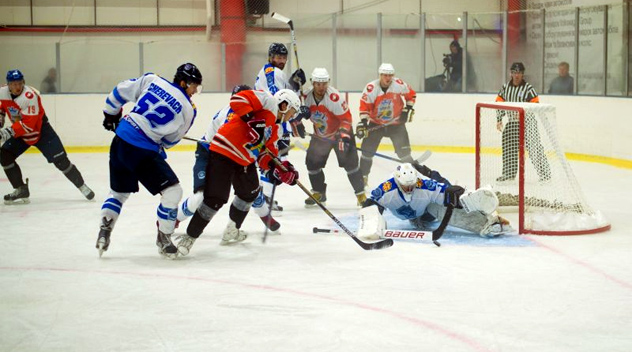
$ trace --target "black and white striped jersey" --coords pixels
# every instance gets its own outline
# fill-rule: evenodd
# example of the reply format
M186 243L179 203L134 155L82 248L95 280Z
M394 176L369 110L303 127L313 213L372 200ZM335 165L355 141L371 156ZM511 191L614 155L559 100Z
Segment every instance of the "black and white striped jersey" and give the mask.
M531 102L535 103L539 102L538 95L535 90L531 84L523 80L522 83L516 86L514 86L511 80L505 83L499 92L496 101L499 102Z

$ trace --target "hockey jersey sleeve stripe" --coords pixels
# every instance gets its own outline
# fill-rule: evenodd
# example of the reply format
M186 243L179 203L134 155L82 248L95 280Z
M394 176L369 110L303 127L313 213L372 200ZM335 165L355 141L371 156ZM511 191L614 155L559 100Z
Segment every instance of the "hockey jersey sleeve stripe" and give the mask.
M247 161L250 160L249 158L244 155L226 138L220 134L216 134L214 138L213 139L218 142L217 146L230 152L236 156L242 159Z
M109 98L110 97L106 98L106 103L110 106L115 109L118 109L118 107L111 102Z
M127 102L120 94L117 87L115 87L112 92L113 95L116 100L122 105L123 105Z

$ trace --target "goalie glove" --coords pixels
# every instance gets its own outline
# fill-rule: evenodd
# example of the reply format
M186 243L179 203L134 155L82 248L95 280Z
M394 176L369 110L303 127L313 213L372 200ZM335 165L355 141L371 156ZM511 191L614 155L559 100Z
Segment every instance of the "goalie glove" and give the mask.
M446 187L444 197L444 204L446 207L451 206L458 209L462 208L460 201L460 197L464 194L465 190L463 187L456 185Z
M414 114L414 110L413 106L409 105L406 105L402 110L399 116L399 122L402 123L411 122Z
M360 139L362 139L368 137L369 133L368 128L368 122L366 118L364 118L357 124L356 129L356 137Z
M358 237L369 240L378 240L386 228L386 223L381 213L377 204L375 204L362 208L359 212L360 219L359 220L359 227L357 233Z
M341 128L338 132L338 148L340 152L344 154L345 153L350 150L350 146L352 142L351 134L348 130Z
M122 110L121 110L115 115L111 115L104 111L104 115L103 126L106 130L114 132L116 129L119 123L122 116Z

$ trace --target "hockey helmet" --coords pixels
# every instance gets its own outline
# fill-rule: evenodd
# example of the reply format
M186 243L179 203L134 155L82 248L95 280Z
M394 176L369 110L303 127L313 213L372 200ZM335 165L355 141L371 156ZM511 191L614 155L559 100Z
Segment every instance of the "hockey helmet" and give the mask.
M184 81L188 84L194 83L200 85L202 82L202 75L198 68L194 64L190 63L186 63L179 66L174 77L174 83L179 83L180 81Z
M20 70L16 69L12 70L10 70L7 72L6 79L7 83L15 81L20 81L24 80L24 76Z
M311 81L314 82L328 82L330 81L330 77L328 71L324 68L320 68L316 67L312 72L311 77Z
M378 73L381 74L395 75L395 70L392 64L388 63L383 63L379 66Z
M238 85L234 86L232 90L231 95L234 95L242 91L249 90L253 90L251 89L253 88L248 85L242 84L244 85Z
M525 71L525 67L523 63L521 62L514 62L511 66L510 70L511 72L524 73Z
M418 174L415 168L409 163L404 163L399 165L394 173L394 179L405 200L409 203L412 199L413 192L416 187L418 179Z
M272 57L275 55L280 55L287 56L288 54L288 50L286 46L284 44L280 43L272 43L269 47L268 53L268 57Z
M281 89L274 94L274 98L275 98L279 107L283 102L287 102L287 106L285 110L278 110L282 113L286 113L291 109L289 108L294 108L297 113L300 109L301 102L297 94L293 91L289 89Z

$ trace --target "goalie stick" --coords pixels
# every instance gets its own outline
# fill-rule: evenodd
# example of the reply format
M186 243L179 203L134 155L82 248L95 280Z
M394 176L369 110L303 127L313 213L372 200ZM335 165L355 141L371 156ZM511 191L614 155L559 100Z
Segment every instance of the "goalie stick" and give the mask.
M453 206L448 206L445 214L438 228L433 231L407 230L384 230L381 235L382 238L391 239L403 239L427 242L429 238L438 248L442 245L437 241L443 236L444 232L452 215L453 210ZM328 229L313 227L313 233L339 233L340 231L336 229Z
M357 237L317 199L314 196L299 180L296 180L296 183L302 191L310 197L332 220L349 236L362 248L365 250L377 250L386 248L391 247L394 243L392 239L386 239L375 242L370 243L364 242ZM278 158L274 157L272 159L275 164L284 171L287 171Z

